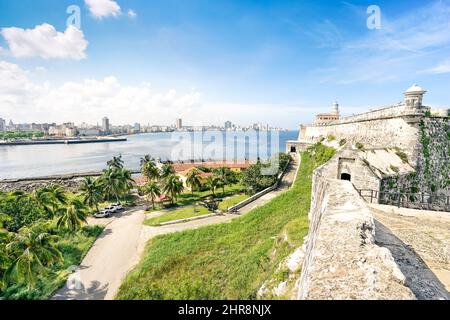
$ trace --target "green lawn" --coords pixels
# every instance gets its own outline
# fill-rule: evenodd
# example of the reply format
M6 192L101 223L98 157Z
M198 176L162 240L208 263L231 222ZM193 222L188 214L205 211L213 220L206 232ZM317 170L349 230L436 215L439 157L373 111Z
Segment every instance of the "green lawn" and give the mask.
M64 260L63 264L58 264L49 268L47 274L39 276L36 285L32 290L28 291L27 286L23 284L19 284L8 287L0 298L0 300L3 298L9 300L45 300L51 298L54 292L65 284L69 274L66 270L71 266L76 266L80 264L82 260L89 250L96 239L101 233L104 227L96 226L85 226L80 230L73 234L67 233L60 235L60 239L56 244L57 249L62 253Z
M193 205L189 205L173 210L171 210L163 214L163 215L145 220L144 224L150 226L157 226L164 222L188 218L210 214L211 212L203 206L199 205L195 207L195 209ZM244 194L238 194L225 199L219 205L219 211L226 212L228 208L248 198L248 196Z
M201 201L203 197L210 196L212 195L211 191L206 190L208 191L194 192L193 195L191 191L185 191L180 195L175 203L174 207L180 207L194 204L195 203ZM222 192L222 188L216 190L215 197L220 198L224 198L237 194L235 193L240 193L244 191L244 187L239 184L229 185L225 186L225 193ZM147 212L158 211L165 208L155 204L155 209L153 209L150 202L148 207Z
M305 152L302 156L302 163L295 186L270 202L231 222L160 236L150 240L140 263L127 275L117 295L118 299L254 299L259 288L265 280L272 277L279 262L302 244L303 238L308 232L308 213L310 205L311 187L311 176L314 169L332 156L333 152L322 146L317 146L313 153Z
M191 204L198 201L203 197L211 195L211 191L207 190L208 191L196 192L195 191L193 195L189 190L180 195L177 200L177 204L180 206ZM225 193L222 193L222 188L217 189L215 193L216 196L222 198L230 196L234 194L242 192L245 188L239 184L235 184L233 185L229 185L225 186Z
M228 208L233 206L243 201L248 198L249 198L249 196L245 194L238 194L236 195L235 195L223 200L219 205L219 210L223 212L225 212L229 209Z
M175 220L184 219L192 217L206 215L212 213L208 209L203 206L196 206L194 212L194 206L190 205L173 210L171 210L163 214L163 215L145 220L144 224L150 226L157 226L161 223Z

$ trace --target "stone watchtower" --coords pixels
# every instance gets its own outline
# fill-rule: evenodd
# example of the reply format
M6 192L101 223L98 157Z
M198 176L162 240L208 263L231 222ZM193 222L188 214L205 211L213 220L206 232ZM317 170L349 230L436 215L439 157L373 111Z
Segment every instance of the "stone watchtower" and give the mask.
M426 91L422 88L416 84L412 86L404 93L405 97L405 103L408 109L414 109L419 112L423 112L422 108L422 104L423 96L427 91Z

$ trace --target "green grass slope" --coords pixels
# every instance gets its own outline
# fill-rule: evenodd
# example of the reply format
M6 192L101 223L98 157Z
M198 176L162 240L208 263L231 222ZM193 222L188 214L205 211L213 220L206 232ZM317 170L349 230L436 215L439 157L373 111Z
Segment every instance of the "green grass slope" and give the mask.
M254 210L246 215L224 224L210 226L157 237L149 241L142 260L134 270L128 274L119 291L116 299L255 299L257 291L263 282L272 276L279 262L302 244L303 238L307 233L311 190L311 176L314 169L332 156L333 150L317 144L314 149L302 154L302 162L295 185L292 189L280 195L269 203ZM290 241L282 241L287 236Z

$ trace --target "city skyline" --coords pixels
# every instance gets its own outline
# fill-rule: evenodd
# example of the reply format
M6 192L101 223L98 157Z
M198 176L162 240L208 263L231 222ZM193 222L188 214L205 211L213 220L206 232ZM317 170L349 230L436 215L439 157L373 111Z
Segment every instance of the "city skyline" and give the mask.
M205 5L204 1L135 2L122 0L100 2L116 5L93 7L91 1L0 1L0 104L3 118L26 122L83 122L109 114L112 123L134 123L143 117L152 123L171 123L176 116L195 125L226 122L254 123L255 119L295 130L300 122L312 122L315 113L328 111L334 100L339 101L343 115L348 115L403 99L397 93L417 81L430 91L425 104L435 107L447 107L450 96L447 86L450 81L449 55L450 41L450 2L446 0L425 3L421 1L396 2L378 1L382 19L380 29L367 28L367 4L362 2L300 3L293 1L270 1L262 3L233 1ZM72 4L80 8L80 29L66 24L71 15L67 10ZM37 39L46 41L43 47Z
M64 137L105 136L109 135L132 134L159 132L188 131L209 131L213 130L222 131L245 131L249 130L262 131L289 131L285 128L275 127L258 122L249 125L235 124L228 120L221 125L215 124L199 125L183 125L183 119L177 118L173 124L159 124L141 123L137 122L133 124L114 124L110 122L109 118L105 116L101 119L101 123L96 124L83 122L77 124L74 122L54 123L38 123L34 122L30 123L15 123L10 119L8 123L5 119L0 118L0 132L41 132L44 136Z

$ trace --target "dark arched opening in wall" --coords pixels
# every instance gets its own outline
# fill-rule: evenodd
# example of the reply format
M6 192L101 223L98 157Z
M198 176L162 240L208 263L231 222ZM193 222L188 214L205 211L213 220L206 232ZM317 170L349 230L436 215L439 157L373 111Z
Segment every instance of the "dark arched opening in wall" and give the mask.
M290 151L292 153L296 153L297 151L295 146L291 146Z
M342 173L340 179L342 180L351 181L351 175L347 173Z

